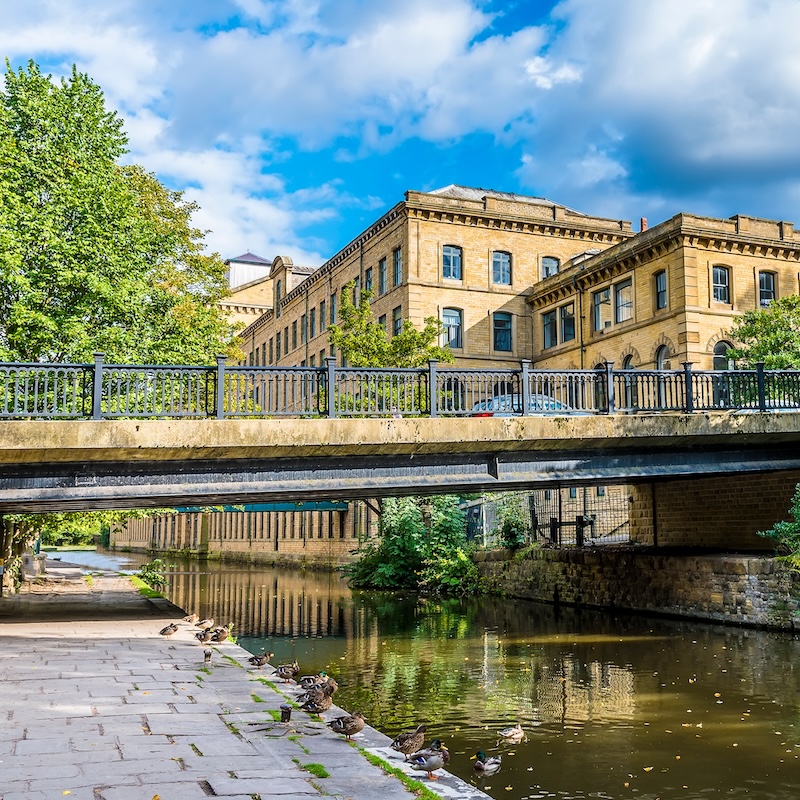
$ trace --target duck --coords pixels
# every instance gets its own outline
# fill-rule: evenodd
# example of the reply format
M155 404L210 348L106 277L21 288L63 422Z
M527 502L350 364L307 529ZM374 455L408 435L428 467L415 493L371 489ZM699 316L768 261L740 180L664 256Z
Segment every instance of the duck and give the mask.
M197 631L195 634L196 639L202 644L206 644L211 641L212 629L206 629L201 631Z
M226 626L218 627L213 630L211 634L211 641L214 642L221 643L227 641L234 623L230 623Z
M525 733L520 723L518 723L514 726L503 729L498 732L498 737L503 741L509 743L518 743L522 741L525 736Z
M443 768L445 764L449 763L450 757L449 752L439 739L434 739L428 749L423 749L411 754L407 759L412 769L427 772L429 780L438 780L439 776L432 775L435 770Z
M199 620L194 623L196 627L201 628L213 628L215 621L213 618L204 618L206 619Z
M300 669L299 664L296 659L290 664L279 665L276 669L276 675L287 683L295 677L299 673Z
M321 714L331 708L332 704L332 700L331 695L323 694L318 698L312 698L308 700L300 706L300 709L313 714Z
M500 770L502 763L502 756L499 755L495 756L487 757L484 751L478 750L473 758L475 759L474 768L475 771L487 776L496 774Z
M170 623L159 631L160 635L164 636L168 638L178 631L178 627L175 623Z
M274 652L263 651L262 652L251 657L247 660L250 664L260 669L269 664L270 659L274 656Z
M300 677L297 681L298 686L306 690L310 689L315 686L323 683L327 673L323 671L315 675L309 675Z
M182 621L191 625L195 625L199 620L199 616L196 614L191 614L184 617Z
M409 755L420 750L424 743L426 728L426 724L421 724L413 731L409 731L401 733L394 739L390 746L394 750L403 754L406 761Z
M339 717L328 722L328 726L335 732L345 735L348 741L354 735L359 732L364 728L365 722L363 715L360 711L356 711L352 715Z

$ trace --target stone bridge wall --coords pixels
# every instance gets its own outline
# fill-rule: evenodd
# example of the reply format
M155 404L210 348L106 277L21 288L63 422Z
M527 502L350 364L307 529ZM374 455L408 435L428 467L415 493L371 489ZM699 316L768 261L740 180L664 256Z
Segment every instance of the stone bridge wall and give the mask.
M701 618L719 622L795 630L800 629L800 577L783 562L766 555L694 555L633 548L608 548L556 550L542 549L516 555L504 550L482 552L476 558L480 572L494 583L495 587L511 596L570 605Z

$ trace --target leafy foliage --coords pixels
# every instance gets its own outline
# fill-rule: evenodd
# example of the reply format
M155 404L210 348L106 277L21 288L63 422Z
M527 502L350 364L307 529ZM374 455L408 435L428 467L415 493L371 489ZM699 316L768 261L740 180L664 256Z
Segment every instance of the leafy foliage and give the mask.
M795 521L782 521L775 524L770 530L760 531L759 535L773 539L776 543L779 551L796 569L800 570L800 485L797 485L789 512Z
M466 538L466 518L455 496L440 496L431 498L391 498L383 500L382 505L380 541L367 545L358 562L345 569L353 586L357 588L398 589L406 588L419 589L436 594L471 594L482 590L482 583L476 566L470 558Z
M758 362L764 362L766 369L774 370L785 369L800 369L800 295L789 295L773 301L767 308L745 312L733 322L729 333L740 345L730 352L730 356L746 366L752 367Z
M531 532L531 523L530 514L525 507L524 495L514 494L505 494L498 504L498 524L496 529L501 547L513 549L520 548L529 541Z
M170 566L161 559L157 558L146 564L142 565L137 575L140 579L154 590L160 592L164 590L168 584L168 580L165 574L165 570Z
M361 291L357 306L353 298L355 284L351 281L342 289L339 315L340 323L329 326L329 342L341 351L348 364L357 367L415 368L423 366L432 359L451 364L454 358L449 348L438 345L438 341L444 329L441 321L434 317L427 317L423 330L418 330L410 320L405 320L401 332L391 337L373 317L371 306L372 291L366 290Z

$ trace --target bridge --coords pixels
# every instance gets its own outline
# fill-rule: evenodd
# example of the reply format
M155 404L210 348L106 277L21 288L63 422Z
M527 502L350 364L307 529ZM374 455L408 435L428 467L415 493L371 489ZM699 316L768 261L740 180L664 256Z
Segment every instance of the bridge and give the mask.
M535 370L525 360L515 369L444 369L432 361L423 369L368 369L337 366L333 358L321 367L230 367L221 356L215 366L113 365L97 354L93 364L0 364L0 513L245 504L299 500L321 501L392 495L515 490L569 484L614 484L727 473L759 473L800 468L800 372L767 370L697 371L688 362L678 371L613 370L613 363L596 370Z

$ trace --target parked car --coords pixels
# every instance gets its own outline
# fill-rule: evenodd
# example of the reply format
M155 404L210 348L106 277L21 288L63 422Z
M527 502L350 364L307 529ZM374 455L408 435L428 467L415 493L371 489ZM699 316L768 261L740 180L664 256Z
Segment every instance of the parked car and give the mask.
M509 417L522 415L522 396L518 394L507 394L496 396L484 401L474 404L471 415L477 417ZM576 413L570 406L545 394L536 393L529 396L528 401L528 414L561 414Z

